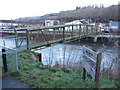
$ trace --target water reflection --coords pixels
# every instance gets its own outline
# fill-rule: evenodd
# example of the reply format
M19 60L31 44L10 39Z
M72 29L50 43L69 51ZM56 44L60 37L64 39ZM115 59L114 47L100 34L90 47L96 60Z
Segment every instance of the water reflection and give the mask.
M5 37L0 37L0 49L5 46L5 47L10 48L15 48L16 47L16 43L15 42L16 38L14 37L9 37L11 38ZM18 45L22 45L20 46L25 45L26 45L26 40L21 39L23 38L18 38Z
M41 53L42 53L42 58L43 64L48 65L48 64L53 65L55 65L56 60L59 64L63 64L63 63L67 65L79 65L79 63L82 59L83 61L82 50L84 45L96 51L98 51L102 52L102 66L104 62L104 66L107 67L111 64L113 59L115 59L118 55L118 47L111 43L96 43L84 41L85 42L76 41L78 42L72 42L68 44L61 44L46 48L41 50L36 51L34 52ZM16 47L15 42L15 38L8 38L2 37L4 38L0 38L0 46L3 46L4 46L3 40L4 42L5 40L5 45L6 47L11 48L12 48ZM26 40L25 39L22 43L22 45L25 45L26 44ZM21 43L22 39L19 39L19 44ZM1 48L3 47L0 47Z
M64 64L62 63L69 65L71 65L78 64L81 59L82 61L82 46L71 45L63 44L58 44L60 45L56 45L52 47L48 47L48 48L36 51L34 52L41 53L42 53L42 56L43 64L48 65L46 64L54 65L56 61L60 64Z
M102 52L102 66L104 63L104 67L109 67L107 66L111 65L113 59L117 57L118 53L116 49L118 48L113 45L115 44L111 44L97 43L90 43L88 42L84 43L80 43L76 42L78 43L61 44L46 48L41 50L36 51L34 52L41 53L42 53L42 56L43 64L48 65L46 64L54 65L56 61L61 64L63 64L63 63L67 65L78 65L81 60L83 60L82 51L84 45L85 45L90 48L96 51L98 51Z

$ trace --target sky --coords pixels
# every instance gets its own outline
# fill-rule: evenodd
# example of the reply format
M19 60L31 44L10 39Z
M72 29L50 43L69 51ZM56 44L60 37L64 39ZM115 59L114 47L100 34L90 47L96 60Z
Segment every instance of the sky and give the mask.
M76 6L80 6L81 7L85 6L98 4L102 4L106 7L110 5L117 5L119 1L120 0L0 0L0 19L14 19L22 17L38 16L40 16L51 13L57 13L61 11L72 10L76 8Z

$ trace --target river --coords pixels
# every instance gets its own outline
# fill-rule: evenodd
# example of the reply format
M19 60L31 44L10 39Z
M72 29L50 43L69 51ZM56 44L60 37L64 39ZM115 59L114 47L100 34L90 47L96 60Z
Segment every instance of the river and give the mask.
M111 64L114 58L115 59L118 55L118 47L113 43L107 42L109 41L103 42L99 42L95 43L88 40L89 41L85 40L80 40L66 44L61 44L46 48L41 50L36 51L34 52L41 53L42 53L42 58L43 64L44 64L48 65L46 64L54 65L56 61L61 64L70 65L74 66L75 65L79 65L80 61L83 60L83 47L84 45L94 50L94 51L98 51L102 53L102 67L104 64L104 67L110 67Z
M35 51L37 53L41 53L42 55L42 63L46 65L49 65L47 64L54 66L56 62L60 64L71 65L71 66L78 65L79 65L81 60L83 60L83 47L84 45L90 48L96 50L94 51L98 51L102 52L102 66L104 63L104 67L109 67L111 64L113 59L115 59L118 55L118 47L113 43L107 42L109 41L101 42L97 42L95 43L85 39L81 40L80 40L66 44L59 44L54 46L48 47L44 49ZM5 42L5 46L9 48L14 48L15 46L15 38L0 38L0 46L4 46L4 42ZM26 41L24 41L23 44L24 46L26 43Z

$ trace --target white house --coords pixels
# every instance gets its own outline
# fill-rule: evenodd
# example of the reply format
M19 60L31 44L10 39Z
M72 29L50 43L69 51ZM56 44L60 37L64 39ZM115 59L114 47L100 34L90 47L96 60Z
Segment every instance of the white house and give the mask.
M82 24L82 28L81 26L82 30L86 29L86 26L84 26L90 23L84 19L80 19L82 20L77 20L70 22L65 23L65 25L80 24ZM66 27L65 30L72 30L72 26L70 27ZM75 26L74 28L73 26L74 30L76 30L80 27L79 26Z
M59 25L60 21L58 20L45 20L45 26L48 26Z

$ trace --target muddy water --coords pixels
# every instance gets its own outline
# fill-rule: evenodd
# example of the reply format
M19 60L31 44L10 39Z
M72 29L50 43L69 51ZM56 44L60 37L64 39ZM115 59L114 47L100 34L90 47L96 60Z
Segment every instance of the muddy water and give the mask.
M109 67L111 64L113 59L115 59L118 55L118 51L120 51L116 44L108 41L107 40L103 41L100 41L95 43L89 39L84 39L80 40L66 44L61 44L46 48L41 50L36 51L34 52L41 53L42 53L42 60L43 64L48 65L48 64L53 65L55 65L56 62L62 65L62 64L74 66L75 65L79 65L81 60L83 60L83 51L82 53L83 47L84 45L96 51L98 51L102 52L102 65L104 64L105 67ZM4 46L4 42L5 42L5 46L9 48L14 48L15 46L15 38L0 38L0 46ZM26 42L26 41L24 41L23 43L25 46ZM19 44L21 42L20 40Z
M46 64L55 65L56 61L58 62L56 63L62 64L75 66L73 65L79 65L81 60L83 60L83 51L82 53L83 47L84 45L94 50L95 51L103 52L102 53L102 67L104 64L104 67L110 67L111 64L114 58L115 59L118 55L118 48L112 41L112 43L108 41L103 42L101 41L102 42L97 42L95 43L91 41L84 39L86 40L80 40L66 44L61 44L46 48L41 50L36 51L34 52L41 53L42 53L42 60L43 64L48 65Z
M10 38L6 37L0 37L0 49L5 46L5 47L10 48L15 48L16 47L15 40L17 40L13 37ZM24 45L26 44L26 40L20 39L18 41L18 45L21 45L19 44Z

